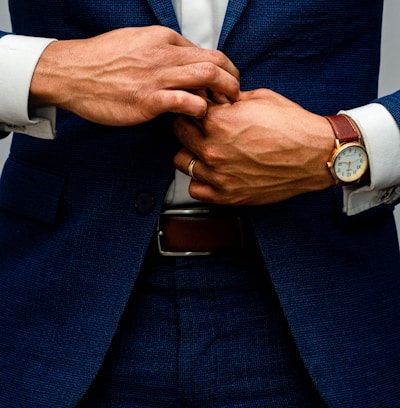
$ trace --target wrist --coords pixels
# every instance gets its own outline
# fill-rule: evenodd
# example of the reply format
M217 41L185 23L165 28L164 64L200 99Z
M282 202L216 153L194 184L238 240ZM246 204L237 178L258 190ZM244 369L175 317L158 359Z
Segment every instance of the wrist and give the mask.
M366 180L369 174L368 155L364 145L361 132L354 121L349 117L343 114L326 116L334 132L335 136L335 147L327 164L336 185L342 186L356 184Z
M335 185L335 181L330 173L327 169L326 164L330 157L335 146L335 135L332 128L327 119L323 116L318 116L319 121L314 123L319 125L313 129L313 133L315 136L313 141L310 141L311 145L315 146L319 149L320 153L318 163L318 171L320 182L321 188L325 188L330 187Z
M66 103L68 93L66 90L66 82L63 75L63 70L66 66L65 62L66 50L66 44L72 41L57 41L49 44L40 56L33 74L30 86L29 101L29 109L51 106L63 107Z

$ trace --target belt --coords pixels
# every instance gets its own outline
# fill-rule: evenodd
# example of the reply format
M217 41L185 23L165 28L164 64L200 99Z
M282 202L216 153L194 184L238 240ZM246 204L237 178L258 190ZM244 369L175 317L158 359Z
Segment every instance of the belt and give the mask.
M240 215L234 212L229 208L222 207L217 210L206 208L189 208L169 209L159 214L157 229L157 242L159 253L163 256L191 256L210 255L217 252L243 249L244 245L243 223Z

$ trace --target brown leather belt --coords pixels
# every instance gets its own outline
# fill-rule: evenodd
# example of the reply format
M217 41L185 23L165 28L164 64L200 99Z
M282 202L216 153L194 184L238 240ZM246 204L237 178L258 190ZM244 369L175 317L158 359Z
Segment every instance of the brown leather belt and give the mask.
M209 255L217 252L231 250L238 250L244 248L243 227L240 215L232 213L228 208L226 211L219 209L216 211L212 209L194 208L186 208L184 209L169 209L159 214L157 229L157 241L159 253L164 256L190 256Z

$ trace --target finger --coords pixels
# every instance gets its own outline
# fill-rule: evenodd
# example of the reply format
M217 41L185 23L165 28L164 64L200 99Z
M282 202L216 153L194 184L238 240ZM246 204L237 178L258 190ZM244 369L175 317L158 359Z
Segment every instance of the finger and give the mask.
M207 166L192 152L186 148L182 148L174 157L174 162L175 168L179 170L183 173L191 177L193 182L197 182L201 184L207 183L211 185L211 178L209 181L209 176L212 176L212 174Z
M201 96L195 95L189 92L180 90L161 90L154 93L149 99L149 110L154 118L160 114L169 112L187 115L197 118L201 118L205 116L207 111L207 103Z
M191 51L185 49L184 54L185 61L192 53L192 62L211 62L219 66L225 70L230 73L239 80L240 75L239 71L230 59L222 52L218 50L212 50L201 48L197 46L191 41L172 30L171 31L171 38L169 44L189 48L190 46Z
M203 201L216 203L221 202L222 197L218 191L211 183L208 179L210 171L193 153L184 147L178 152L174 158L174 166L183 173L192 177L189 187L189 193L192 198L198 199ZM194 158L196 160L191 170L191 174L189 174L189 168L192 163Z
M160 81L164 89L189 89L193 90L200 89L209 89L213 92L225 95L230 100L234 101L238 99L240 94L240 85L238 79L228 71L211 62L197 62L179 66L167 67L160 71Z
M217 104L220 104L231 103L231 99L230 101L227 96L224 94L215 91L210 94L209 97L209 99L213 102Z
M170 31L170 36L169 43L173 45L185 47L193 47L198 48L195 44L177 32L173 30L166 27L162 26L162 28L165 28Z
M217 191L210 185L203 182L199 180L193 180L192 178L189 188L189 193L191 197L197 200L214 204L224 204L223 197L219 195L218 191Z
M189 168L191 164L193 159L198 157L195 154L189 150L185 148L183 148L175 155L174 160L174 165L176 169L181 171L181 172L190 176L192 176L188 173L190 173ZM197 172L199 161L197 158L195 163L192 167L192 172L194 176L195 166ZM198 179L198 174L196 174L195 178Z
M173 59L176 65L185 65L194 63L209 62L221 68L229 73L238 80L239 78L239 71L228 57L220 51L200 48L190 41L172 29L160 26L154 26L146 28L140 28L141 33L146 32L148 36L150 35L153 41L158 42L160 44L165 44L167 48L162 47L160 50L164 50L169 54L173 55ZM132 33L135 37L132 37L132 42L135 43L137 34L139 29L130 29ZM166 51L170 48L169 52Z
M174 50L174 52L176 55L176 59L177 65L185 65L193 63L209 62L219 67L228 72L239 81L240 75L239 71L233 63L223 52L216 50L212 50L208 49L200 48L196 46L190 46L188 47L182 47L179 51L179 48Z
M201 96L204 100L208 101L209 96L208 95L207 89L202 88L200 89L191 90L191 94L192 93L196 95Z

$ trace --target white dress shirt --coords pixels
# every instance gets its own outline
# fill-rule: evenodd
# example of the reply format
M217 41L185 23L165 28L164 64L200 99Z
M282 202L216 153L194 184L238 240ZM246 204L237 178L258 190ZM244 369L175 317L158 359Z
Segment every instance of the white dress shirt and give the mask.
M28 102L30 82L37 62L42 52L53 39L8 35L0 38L0 131L16 131L37 137L51 139L55 137L55 109L50 107L36 110L28 113ZM362 131L370 160L371 185L362 187L345 187L343 210L349 215L353 215L380 204L393 202L400 197L400 131L391 114L380 104L371 104L344 112L353 118ZM171 0L183 35L201 48L216 49L227 6L229 0ZM193 202L188 193L189 177L177 171L176 178L170 188L166 198L167 204L188 203Z

